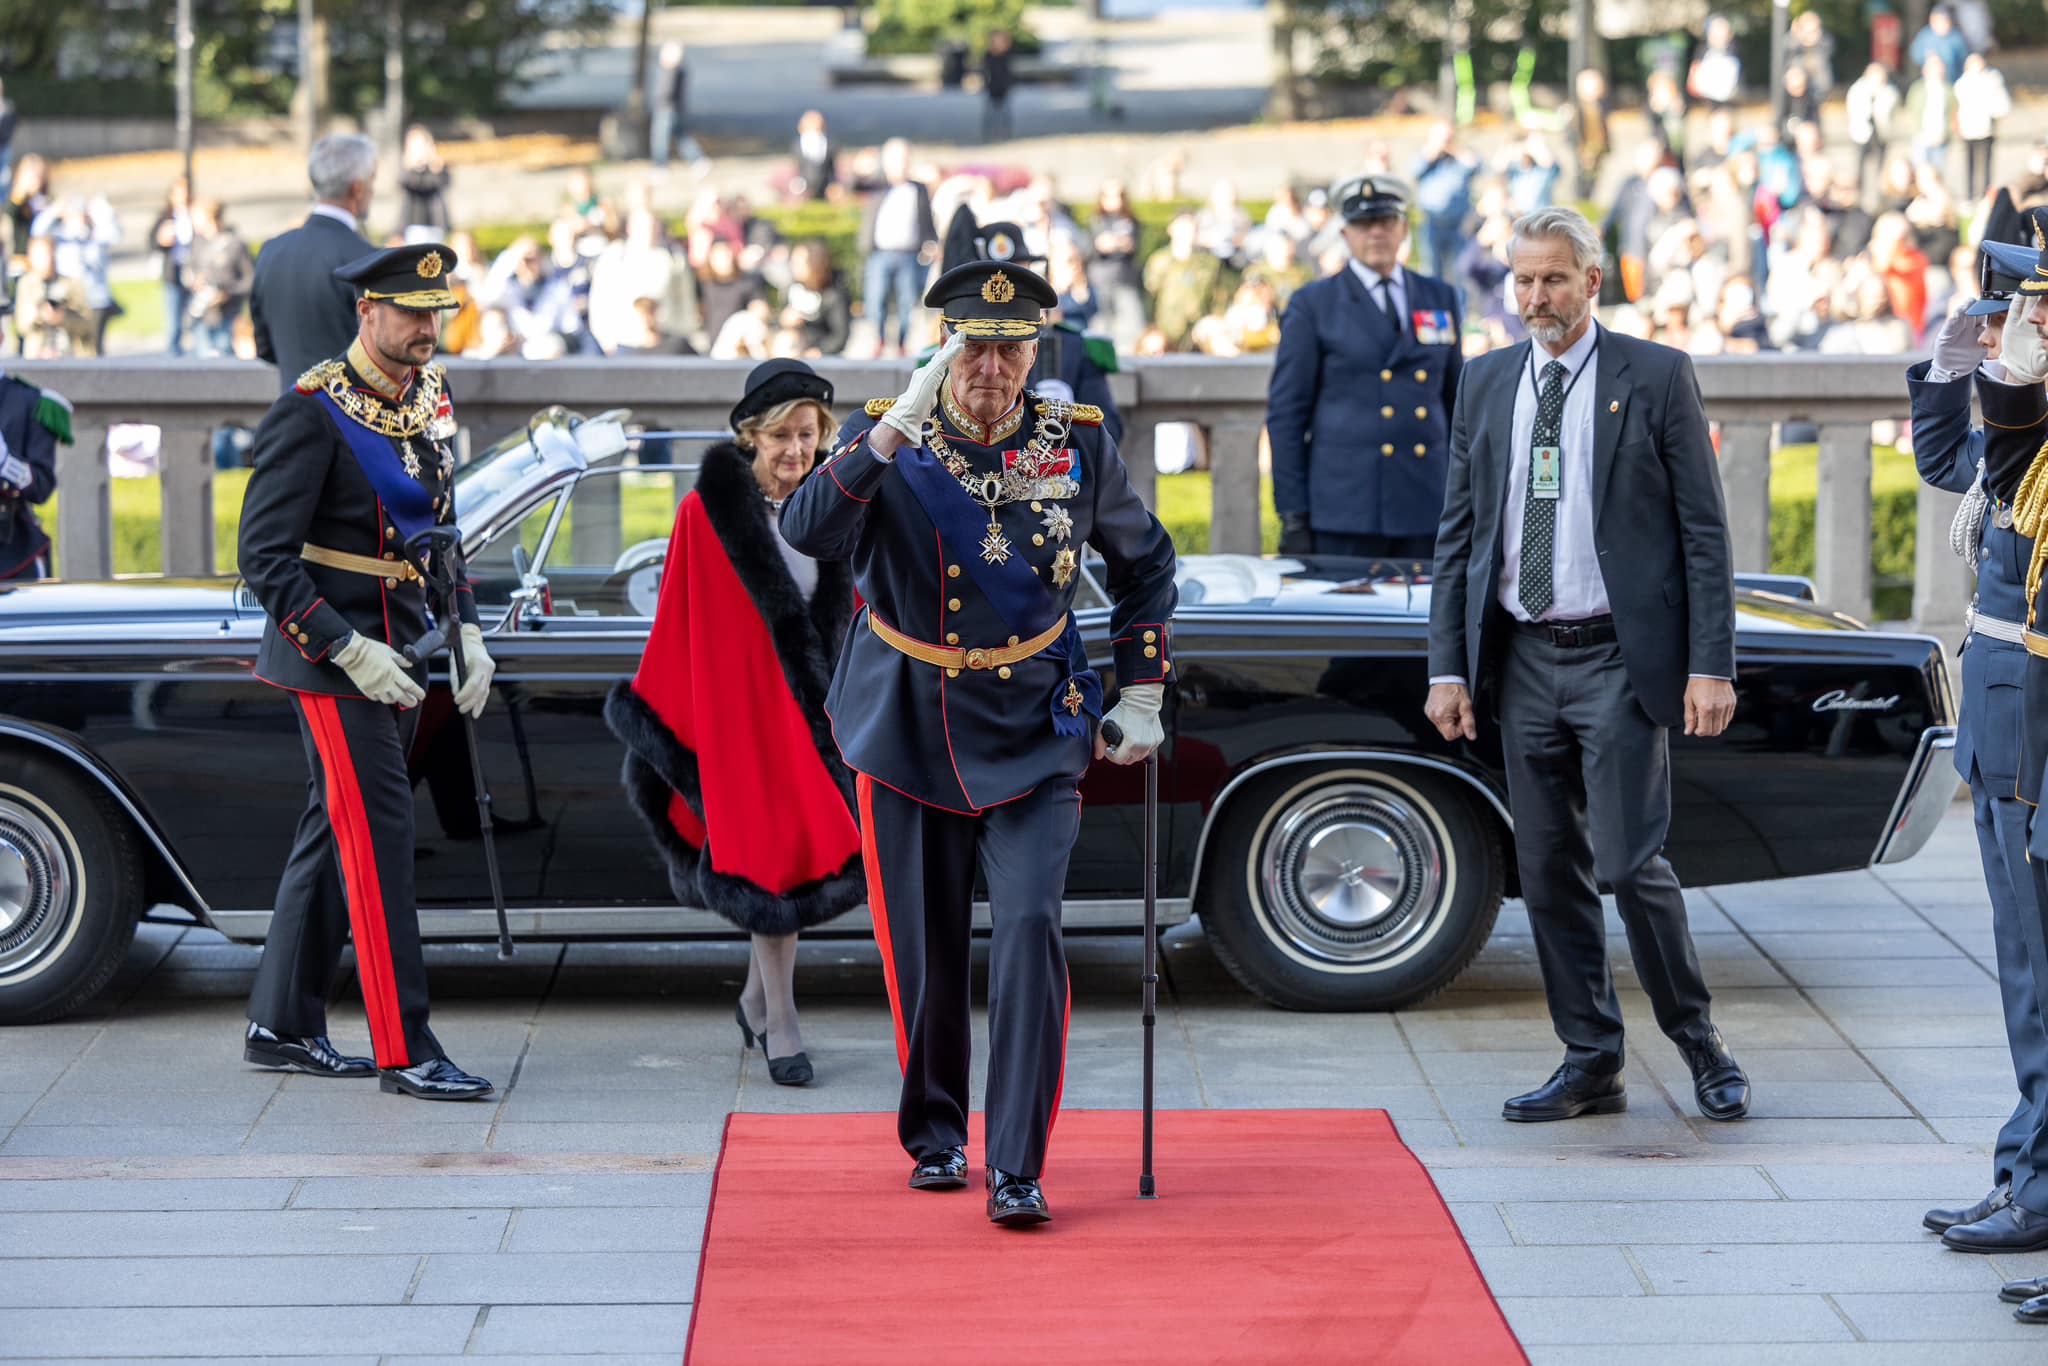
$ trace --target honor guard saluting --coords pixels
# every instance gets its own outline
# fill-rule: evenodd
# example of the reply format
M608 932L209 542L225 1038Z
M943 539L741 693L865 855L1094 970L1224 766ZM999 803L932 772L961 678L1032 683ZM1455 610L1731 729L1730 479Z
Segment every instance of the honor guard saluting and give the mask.
M1107 378L1120 368L1115 346L1109 338L1085 333L1081 327L1063 319L1043 326L1038 341L1038 352L1025 386L1041 398L1058 399L1100 409L1101 425L1115 442L1120 443L1124 427ZM964 205L955 210L944 241L940 268L942 274L977 260L1019 264L1036 271L1043 263L1029 253L1021 226L1007 221L978 226L970 208ZM921 361L936 353L936 346L923 354Z
M999 1223L1038 1223L1050 1215L1039 1181L1061 1089L1069 992L1061 938L1062 889L1081 814L1077 780L1100 754L1101 681L1090 668L1071 609L1084 544L1105 558L1119 701L1109 714L1123 735L1114 762L1141 763L1163 738L1159 712L1170 673L1175 554L1167 533L1134 492L1098 411L1039 396L1025 387L1051 286L1017 264L977 262L944 273L924 298L941 313L948 340L897 400L872 402L841 429L830 461L785 504L781 524L792 547L820 559L850 558L862 602L839 659L826 707L856 788L872 912L891 1001L903 1078L898 1137L914 1160L911 1187L940 1190L965 1185L971 1048L969 943L977 862L988 885L992 919L986 1119L987 1215Z
M1341 183L1332 193L1352 257L1345 270L1297 289L1285 310L1270 384L1266 422L1283 553L1429 558L1443 505L1449 457L1449 423L1462 365L1460 308L1457 291L1445 282L1406 270L1399 264L1408 238L1406 187L1389 175L1366 175Z
M1945 322L1934 345L1934 357L1908 369L1916 465L1926 483L1964 496L1949 543L1977 572L1962 655L1962 707L1953 760L1971 788L1977 835L1989 899L2006 1028L2019 1094L2016 1109L1997 1134L1991 1193L1972 1207L1928 1210L1922 1223L1956 1247L1976 1248L1989 1231L1979 1222L1999 1213L2033 1178L2032 1164L2022 1154L2048 1114L2048 1027L2044 1027L2042 988L2048 988L2048 941L2044 941L2042 907L2026 854L2029 806L2015 794L2024 747L2020 685L2026 673L2027 572L2035 542L2015 529L2011 493L2040 443L2041 384L2023 383L2001 351L2011 300L2020 280L2034 274L2035 251L1986 241L1979 259L1979 300ZM1985 427L1971 430L1972 390L1982 403ZM2032 1193L2048 1210L2048 1180ZM2015 341L2024 323L2009 324Z
M56 488L56 445L72 443L70 404L56 394L11 376L0 375L0 582L40 579L48 575L50 539L32 509L48 500Z
M407 541L430 526L454 523L451 440L456 429L441 367L432 363L443 311L459 306L444 279L457 260L447 246L429 243L378 251L333 272L358 290L359 332L345 355L313 366L274 405L258 429L240 528L240 566L269 618L256 663L256 677L292 693L311 771L309 798L285 871L250 1001L245 1056L252 1063L328 1076L369 1076L372 1060L339 1056L326 1039L325 1009L347 929L352 932L381 1089L429 1099L474 1099L493 1088L450 1063L428 1026L428 996L414 893L414 802L406 762L427 677L399 651L430 630L426 581L406 553ZM468 673L454 704L472 716L482 712L493 669L465 591L459 637Z

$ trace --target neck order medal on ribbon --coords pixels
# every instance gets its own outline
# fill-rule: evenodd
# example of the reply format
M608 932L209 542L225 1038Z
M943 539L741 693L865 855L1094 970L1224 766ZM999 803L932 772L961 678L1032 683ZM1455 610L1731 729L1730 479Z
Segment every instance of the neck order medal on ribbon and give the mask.
M990 521L980 545L982 560L994 566L1007 561L1013 548L998 520L997 511L1004 504L1030 501L1037 512L1043 500L1071 498L1078 492L1079 482L1065 471L1071 458L1062 448L1069 432L1067 416L1072 406L1062 401L1044 400L1036 405L1037 418L1029 442L1000 473L978 473L933 422L927 425L926 443L971 499L986 510ZM1072 518L1067 509L1056 505L1042 518L1048 534L1062 542L1072 535ZM1065 587L1075 572L1076 557L1072 549L1063 546L1053 564L1054 585Z

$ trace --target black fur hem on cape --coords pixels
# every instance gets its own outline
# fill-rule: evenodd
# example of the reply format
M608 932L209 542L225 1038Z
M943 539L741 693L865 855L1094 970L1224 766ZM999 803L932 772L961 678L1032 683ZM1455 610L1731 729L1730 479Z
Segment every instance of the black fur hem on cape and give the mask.
M696 485L708 520L750 600L762 617L792 695L806 718L813 744L850 812L854 807L853 782L834 741L824 707L835 656L853 609L851 570L842 562L818 561L819 581L808 605L791 577L768 521L771 511L754 478L749 459L728 441L706 451ZM607 724L628 750L621 777L630 803L649 830L667 868L672 890L680 903L714 910L749 932L780 936L817 924L865 902L868 890L858 853L834 874L780 894L713 868L709 846L695 848L678 833L667 816L671 795L678 795L701 817L703 805L698 759L632 689L629 680L619 680L609 692L604 711Z

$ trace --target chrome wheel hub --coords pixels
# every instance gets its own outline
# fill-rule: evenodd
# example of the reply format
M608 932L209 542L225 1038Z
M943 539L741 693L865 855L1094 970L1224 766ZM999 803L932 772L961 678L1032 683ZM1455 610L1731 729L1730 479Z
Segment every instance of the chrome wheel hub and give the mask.
M1364 967L1398 958L1439 924L1444 913L1445 867L1443 840L1427 809L1399 791L1360 781L1316 788L1285 808L1268 829L1255 866L1264 908L1273 930L1298 951L1324 961Z
M47 952L64 934L73 908L71 876L61 837L49 818L40 810L0 794L0 976L22 968Z

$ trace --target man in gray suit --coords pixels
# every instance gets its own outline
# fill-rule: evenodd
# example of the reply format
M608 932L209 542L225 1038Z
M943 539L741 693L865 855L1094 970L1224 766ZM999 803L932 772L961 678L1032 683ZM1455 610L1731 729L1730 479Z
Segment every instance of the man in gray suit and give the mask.
M1625 1110L1623 1024L1609 963L1597 879L1613 889L1640 979L1660 1025L1688 1060L1702 1114L1729 1121L1748 1113L1749 1083L1714 1027L1678 884L1662 853L1671 811L1667 729L1682 723L1687 735L1718 736L1734 716L1734 609L1730 551L1716 462L1695 377L1683 352L1601 330L1590 317L1603 277L1597 231L1575 211L1552 207L1517 222L1510 260L1517 305L1533 340L1469 363L1454 406L1446 503L1436 539L1427 716L1447 741L1477 739L1475 694L1488 700L1501 728L1519 870L1554 1028L1566 1046L1565 1062L1544 1086L1505 1102L1507 1120L1555 1120Z
M250 308L258 356L278 367L281 391L290 390L306 369L346 351L358 329L354 287L335 278L333 270L356 261L375 250L359 231L371 203L377 167L377 147L368 137L337 132L318 139L309 157L308 170L316 200L303 224L266 242L257 259Z

